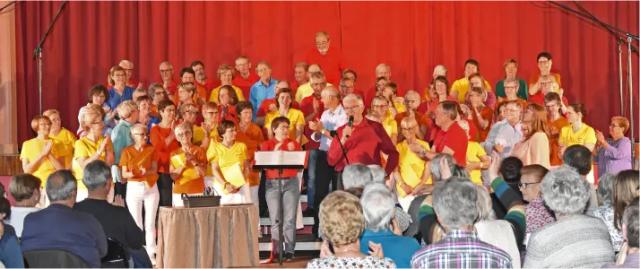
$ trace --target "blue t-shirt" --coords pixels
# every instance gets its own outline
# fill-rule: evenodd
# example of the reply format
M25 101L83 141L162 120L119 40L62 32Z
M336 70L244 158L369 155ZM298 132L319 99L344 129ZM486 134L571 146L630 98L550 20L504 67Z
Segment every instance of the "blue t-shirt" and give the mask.
M126 86L125 87L123 92L121 96L118 92L117 94L116 90L113 87L109 89L108 93L110 93L106 102L112 110L115 110L120 103L126 100L132 100L133 96L132 96L134 89L130 87Z
M415 238L395 235L388 228L377 232L374 232L368 229L365 229L360 239L360 251L365 254L368 254L369 250L369 241L376 243L381 244L385 258L389 258L393 260L398 268L411 268L411 259L413 254L420 249L420 246Z

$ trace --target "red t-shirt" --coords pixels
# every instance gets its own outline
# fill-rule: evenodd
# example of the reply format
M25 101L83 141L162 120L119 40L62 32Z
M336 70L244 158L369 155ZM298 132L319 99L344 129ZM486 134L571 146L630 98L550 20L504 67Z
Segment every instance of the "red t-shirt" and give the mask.
M238 87L242 90L243 95L248 101L250 94L250 89L252 85L256 83L259 79L259 77L254 72L250 72L249 76L245 79L240 75L241 74L236 72L232 81L232 84Z
M297 176L298 170L296 169L265 169L266 173L266 179L272 179L287 178ZM294 149L293 151L300 151L301 147L298 142L287 137L283 142L283 143L279 150L282 151L289 151L289 145L292 144ZM274 151L276 146L279 142L274 138L273 138L265 142L260 145L260 151Z
M528 101L530 103L535 103L540 105L544 107L545 106L544 97L544 93L543 95L542 91L538 91L536 94L532 95L529 96ZM567 100L566 96L562 96L562 100L563 104L568 105L569 105L568 98Z
M338 85L341 77L341 73L344 68L342 60L342 54L338 49L334 48L330 48L325 55L321 55L316 48L311 48L313 49L309 50L306 56L306 62L309 64L318 64L321 68L326 77L326 81L334 85Z
M466 154L468 143L467 136L465 132L457 123L453 123L446 132L439 128L436 134L434 141L434 146L435 150L439 153L443 151L445 146L449 148L455 152L453 156L459 166L466 166Z
M271 104L276 105L276 103L274 98L270 98L268 99L264 99L261 104L256 114L257 117L264 117L269 111L269 107ZM294 101L292 101L291 106L291 108L300 109L300 105L298 105L298 103Z

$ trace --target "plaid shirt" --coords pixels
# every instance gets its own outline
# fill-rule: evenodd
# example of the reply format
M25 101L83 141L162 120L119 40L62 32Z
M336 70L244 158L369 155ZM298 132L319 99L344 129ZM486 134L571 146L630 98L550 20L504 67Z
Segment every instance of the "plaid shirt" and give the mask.
M412 268L512 268L511 258L506 252L494 246L479 240L476 231L471 232L460 230L454 230L447 233L445 238L420 250L413 255L411 262Z

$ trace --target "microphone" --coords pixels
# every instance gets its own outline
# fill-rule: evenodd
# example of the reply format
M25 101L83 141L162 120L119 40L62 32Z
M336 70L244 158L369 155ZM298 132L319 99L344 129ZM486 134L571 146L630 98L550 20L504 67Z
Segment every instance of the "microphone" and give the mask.
M354 120L354 116L349 116L348 121L348 125L349 127L353 127Z

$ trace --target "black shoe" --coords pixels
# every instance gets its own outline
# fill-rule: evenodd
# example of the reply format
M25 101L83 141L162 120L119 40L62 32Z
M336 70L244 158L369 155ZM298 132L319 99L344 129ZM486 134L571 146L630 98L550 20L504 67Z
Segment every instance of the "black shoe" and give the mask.
M293 252L286 252L284 255L284 261L290 262L291 261L295 259L295 256Z

